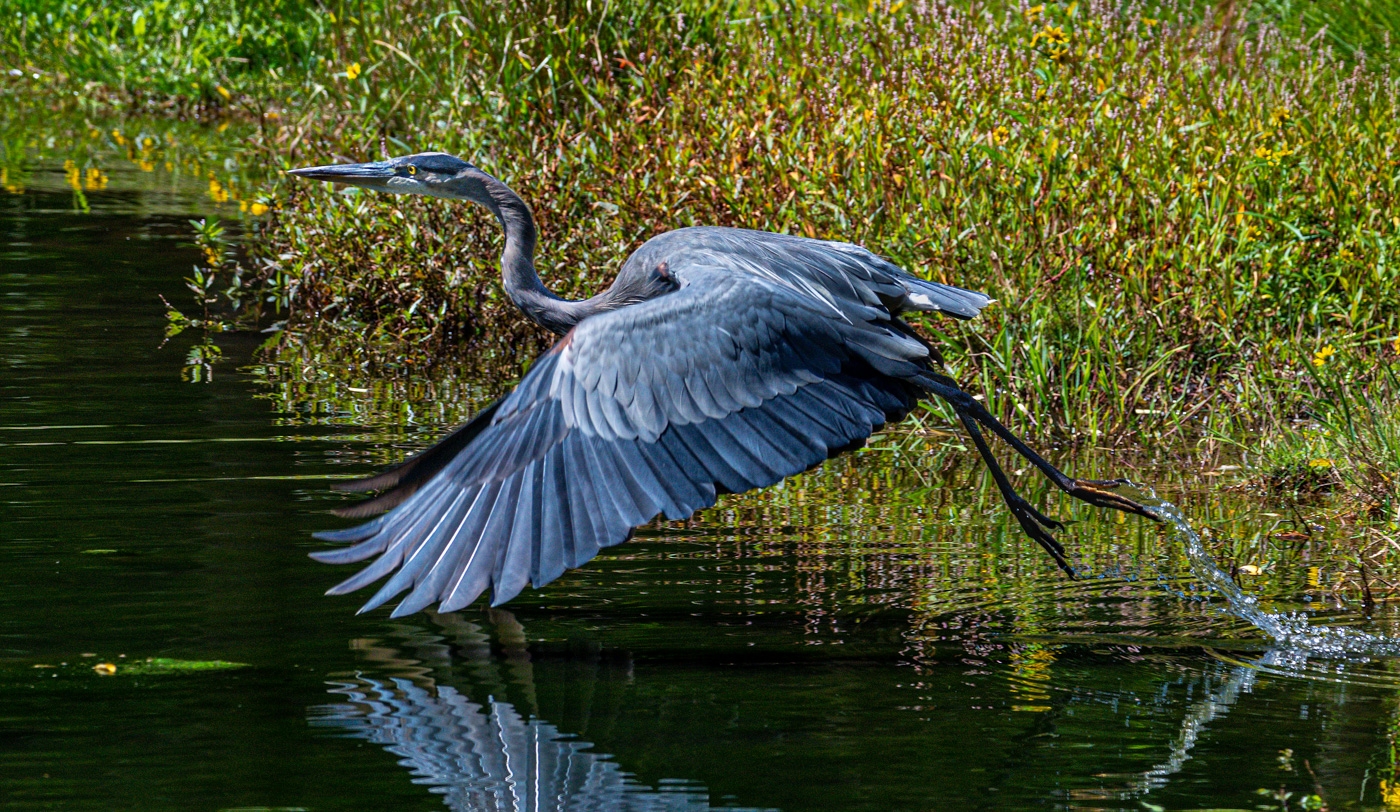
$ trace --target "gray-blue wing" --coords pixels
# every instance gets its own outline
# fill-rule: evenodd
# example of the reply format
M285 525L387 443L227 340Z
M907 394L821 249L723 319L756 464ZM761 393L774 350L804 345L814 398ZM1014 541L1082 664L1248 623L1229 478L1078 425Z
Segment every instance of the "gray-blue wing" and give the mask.
M331 590L332 595L351 591L391 576L361 611L372 609L408 590L393 616L407 615L438 602L440 611L461 609L491 587L494 605L512 599L528 582L540 586L586 562L659 514L676 521L715 503L717 494L763 487L817 465L834 453L861 443L878 426L907 412L922 391L911 382L928 351L889 318L856 322L785 286L716 267L693 266L679 292L585 320L540 359L455 455L388 513L361 526L317 536L355 545L313 555L322 562L343 563L378 557L368 567Z

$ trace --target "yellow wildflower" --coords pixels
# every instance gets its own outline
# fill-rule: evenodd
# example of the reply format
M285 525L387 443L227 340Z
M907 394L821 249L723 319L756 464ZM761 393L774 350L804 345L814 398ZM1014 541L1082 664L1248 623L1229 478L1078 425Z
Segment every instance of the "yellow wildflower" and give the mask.
M1062 46L1053 46L1048 55L1050 59L1058 64L1062 64L1068 60L1069 56L1069 48Z
M1312 468L1316 468L1320 469L1333 467L1333 461L1327 458L1314 458L1309 461L1308 465Z
M229 201L229 193L217 179L210 178L208 192L212 200L217 203L223 203Z
M357 79L361 75L362 71L360 63L354 62L347 67L345 73L347 78L352 81Z
M993 143L999 145L1004 144L1009 140L1010 132L1008 128L1004 126L997 126L990 134L990 138Z
M260 216L266 213L270 209L266 204L259 202L255 202L250 205L249 212L255 216Z
M204 251L206 260L211 267L218 268L221 263L221 256L214 248L205 246Z
M1400 783L1390 783L1383 779L1379 782L1379 786L1382 800L1388 808L1393 808L1400 807Z
M1158 19L1147 17L1143 17L1142 20L1143 23L1150 28L1153 27L1159 23Z
M1355 257L1354 253L1346 247L1340 247L1336 253L1336 257L1339 261L1348 262L1354 259Z
M126 141L124 137L119 130L115 129L111 131L111 135L118 145L125 145Z
M1313 365L1320 368L1326 364L1330 358L1336 354L1336 350L1332 345L1328 344L1315 352L1312 361Z
M1044 13L1044 4L1039 4L1026 9L1023 13L1027 21L1033 23Z
M1262 145L1254 149L1254 155L1258 158L1265 161L1271 166L1276 166L1280 165L1284 157L1293 153L1289 150L1285 149L1276 150Z
M76 163L70 159L64 162L67 183L76 191L81 190L81 173Z
M231 95L230 91L221 85L219 85L215 88L219 95L223 97L226 101L231 99Z
M1061 26L1052 26L1046 25L1042 30L1033 35L1031 45L1034 46L1042 39L1052 45L1067 45L1070 40L1069 35L1065 32Z
M89 167L86 172L84 182L85 188L89 190L100 190L106 188L109 180L108 175L95 167Z

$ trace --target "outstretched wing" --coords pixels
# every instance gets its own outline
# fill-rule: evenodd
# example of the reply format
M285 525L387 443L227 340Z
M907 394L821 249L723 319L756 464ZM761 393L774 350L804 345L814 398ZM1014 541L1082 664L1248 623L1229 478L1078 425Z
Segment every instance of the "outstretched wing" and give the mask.
M361 611L367 611L410 589L393 616L410 614L437 602L441 612L461 609L491 586L495 605L512 599L528 582L540 587L619 542L660 513L675 521L713 504L717 494L765 487L864 441L876 427L910 409L921 391L910 382L923 363L928 351L884 311L856 320L784 285L722 266L688 265L684 287L676 293L585 320L538 360L514 392L436 447L368 484L395 488L375 501L394 510L357 528L320 534L324 540L356 542L347 548L313 554L321 562L340 563L379 558L330 592L339 595L391 576Z

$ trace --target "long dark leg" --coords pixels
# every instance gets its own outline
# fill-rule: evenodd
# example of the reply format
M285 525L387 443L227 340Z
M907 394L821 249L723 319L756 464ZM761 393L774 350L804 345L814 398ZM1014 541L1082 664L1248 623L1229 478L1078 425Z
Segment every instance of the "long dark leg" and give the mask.
M989 469L1007 505L1027 534L1049 552L1061 569L1071 578L1075 578L1075 572L1068 562L1062 545L1050 534L1050 530L1063 528L1062 524L1042 514L1017 493L993 454L976 421L970 416L959 411L959 417Z
M924 383L933 392L953 406L961 418L969 417L984 425L1044 473L1053 484L1071 496L1094 506L1110 508L1156 520L1160 519L1140 504L1108 489L1129 483L1124 480L1080 480L1069 477L1047 461L1017 437L970 395L958 387L952 379L944 375L931 372L924 377Z

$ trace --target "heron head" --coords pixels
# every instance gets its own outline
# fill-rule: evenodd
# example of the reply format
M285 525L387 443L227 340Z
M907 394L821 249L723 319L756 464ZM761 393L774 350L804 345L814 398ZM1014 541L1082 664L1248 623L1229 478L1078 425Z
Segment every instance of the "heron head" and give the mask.
M377 191L469 200L489 206L489 199L479 170L471 164L447 153L427 152L380 161L354 164L341 164L293 169L290 174L315 180L351 185Z

